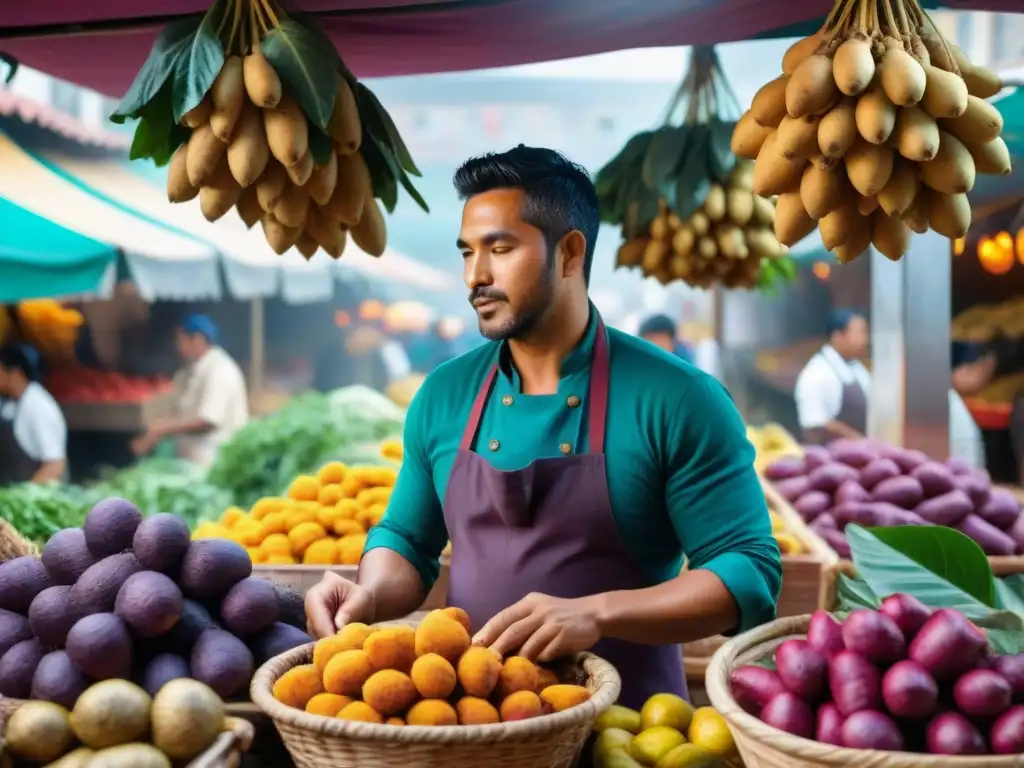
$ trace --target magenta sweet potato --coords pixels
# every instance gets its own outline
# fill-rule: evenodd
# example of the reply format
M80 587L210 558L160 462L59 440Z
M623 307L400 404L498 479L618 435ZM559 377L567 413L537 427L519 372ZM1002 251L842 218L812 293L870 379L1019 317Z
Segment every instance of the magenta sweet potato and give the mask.
M848 502L839 505L832 510L838 527L843 529L851 523L866 527L871 527L877 525L872 504L868 502Z
M898 465L890 458L877 458L860 471L860 476L859 480L862 487L869 491L873 490L875 486L884 481L901 475L901 471Z
M870 501L871 497L870 493L863 488L859 482L851 479L843 482L838 488L835 493L834 498L835 503L838 504L849 502L863 502Z
M913 509L922 501L924 494L919 482L913 478L908 476L888 478L880 482L872 490L872 499L881 502L888 502L905 509Z
M924 525L929 524L914 512L902 508L888 502L873 502L871 505L876 527L889 527L909 525Z
M947 493L956 487L954 482L953 475L945 465L936 461L929 461L915 468L909 475L919 482L926 498L937 496Z
M828 451L824 446L804 446L804 461L807 473L832 461L832 459Z
M819 515L810 523L810 527L815 530L838 530L838 526L834 515L830 510Z
M910 474L916 467L929 461L929 457L921 451L885 444L879 445L879 455L883 457L892 459L899 467L902 473Z
M988 500L991 490L991 481L988 473L983 470L972 469L968 474L954 476L954 480L958 489L962 490L970 497L975 509L981 508Z
M1002 530L1009 528L1016 522L1021 513L1021 506L1015 495L1009 490L1002 488L992 488L985 504L976 509L976 513L992 525Z
M787 501L792 502L796 500L810 489L810 483L807 476L800 476L786 479L772 483L774 487Z
M877 453L868 440L858 439L860 440L836 440L828 446L829 453L834 461L859 469L865 466L877 457Z
M915 512L927 522L934 525L953 526L959 525L973 510L973 505L966 493L959 489L955 489L947 493L923 501L914 508Z
M1015 553L1017 545L1014 539L977 515L968 514L959 525L959 530L976 542L987 555L994 556L1009 556Z
M858 478L858 470L844 464L830 463L819 467L811 471L808 476L810 489L823 491L830 494L834 492L844 481Z
M832 505L830 495L824 492L811 490L799 497L793 504L795 510L803 517L805 521L811 522L820 514L829 509Z
M851 551L847 537L841 531L818 528L816 532L835 553L843 558L849 558L851 555Z
M765 478L771 481L777 481L802 476L806 473L804 459L800 457L784 456L773 461L765 467L764 474Z

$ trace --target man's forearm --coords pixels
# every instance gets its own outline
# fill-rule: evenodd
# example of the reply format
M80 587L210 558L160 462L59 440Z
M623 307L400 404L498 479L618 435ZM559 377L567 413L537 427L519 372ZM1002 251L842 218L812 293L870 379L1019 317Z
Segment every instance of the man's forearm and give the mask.
M826 425L825 429L838 437L856 439L863 437L863 435L851 427L840 421L836 420L832 420Z
M200 417L194 417L177 420L170 420L156 424L150 431L154 438L159 439L184 434L192 434L205 432L213 429L214 425L208 421Z
M357 582L373 594L376 607L374 621L389 621L404 617L419 609L427 597L421 577L415 567L398 553L384 547L377 547L365 553L361 560L358 571Z
M604 636L640 644L655 645L669 645L686 643L730 631L735 628L739 620L738 608L731 594L721 580L711 571L695 570L681 573L678 577L662 584L643 589L602 593L591 598L596 620Z
M66 465L66 460L45 461L32 477L30 482L37 483L41 483L59 480L63 475Z

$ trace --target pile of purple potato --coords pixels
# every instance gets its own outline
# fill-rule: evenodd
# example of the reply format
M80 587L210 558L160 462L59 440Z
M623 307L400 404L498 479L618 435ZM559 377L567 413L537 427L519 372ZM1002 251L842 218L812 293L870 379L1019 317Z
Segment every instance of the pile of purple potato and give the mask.
M987 471L972 468L954 457L942 462L932 460L923 453L866 439L834 441L826 447L808 446L803 457L782 457L766 467L765 476L821 537L843 558L851 555L844 529L850 522L865 527L885 527L901 525L938 525L956 528L976 542L989 556L1005 556L1024 553L1024 524L1019 501L1011 491L993 486Z
M40 557L26 556L0 563L0 696L47 700L71 710L80 694L94 681L115 678L133 679L153 695L168 681L188 676L206 684L223 698L246 697L255 666L278 654L308 642L301 596L287 588L251 576L252 564L244 547L225 539L191 540L187 524L173 515L160 514L144 519L135 505L123 499L113 498L99 502L89 513L82 528L67 528L51 536Z
M986 635L955 609L931 610L911 596L896 594L885 599L878 611L860 608L840 623L823 610L812 615L806 639L786 639L775 652L775 671L762 666L744 666L732 672L731 687L738 704L768 725L800 737L840 747L947 755L1007 755L1024 753L1024 655L994 656L989 651Z

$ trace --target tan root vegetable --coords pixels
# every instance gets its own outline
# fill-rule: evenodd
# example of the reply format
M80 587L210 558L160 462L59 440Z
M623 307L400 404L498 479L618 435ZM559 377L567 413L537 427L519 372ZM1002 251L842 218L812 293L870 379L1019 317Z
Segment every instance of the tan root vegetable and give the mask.
M210 122L214 133L221 142L228 143L231 139L235 128L247 100L243 79L243 67L241 57L232 56L227 59L212 86L209 94L212 104L212 111Z
M737 124L733 138L734 150L755 156L754 191L763 195L779 195L775 231L788 239L805 223L798 212L817 222L823 243L841 261L850 261L872 244L889 258L898 260L907 249L911 233L931 229L949 238L963 237L972 218L967 197L979 174L1009 174L1012 162L1002 137L1003 121L997 108L985 100L1001 91L999 76L970 62L962 50L946 41L916 0L837 0L821 31L790 46L782 60L782 75L760 89L747 116ZM807 137L815 124L814 145Z
M187 161L188 143L179 147L172 156L168 169L167 180L167 193L169 202L174 203L186 202L193 199L198 195L199 189L191 183L187 171Z

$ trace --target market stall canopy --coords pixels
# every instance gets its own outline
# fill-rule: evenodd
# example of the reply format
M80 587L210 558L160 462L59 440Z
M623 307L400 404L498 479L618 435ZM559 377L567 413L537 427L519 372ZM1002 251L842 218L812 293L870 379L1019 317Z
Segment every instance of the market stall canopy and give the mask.
M295 304L328 301L333 295L333 281L337 269L329 258L322 254L307 262L295 250L280 256L274 253L257 230L247 231L240 220L231 215L216 223L207 222L197 205L173 205L168 203L163 189L122 161L85 158L57 150L43 150L40 154L41 161L92 193L135 214L210 244L222 255L228 290L236 299L244 300L281 294L284 301ZM407 283L421 290L445 290L453 280L449 276L392 250L378 260L361 251L350 242L340 263L365 276ZM175 281L190 282L195 278L186 271L171 278Z
M121 250L142 296L148 300L159 298L186 300L219 299L221 290L215 250L202 242L170 231L100 199L30 155L4 134L0 134L0 196L20 207L79 235ZM184 272L190 274L190 280L182 286L173 276ZM1 230L6 239L7 228Z
M117 247L79 234L21 207L7 199L0 197L0 270L3 276L0 280L0 304L46 297L60 297L94 292L113 268L117 255Z
M453 0L297 0L290 4L296 10L315 13L351 69L360 77L469 70L553 60L633 48L713 43L810 34L821 22L830 5L826 0L643 0ZM92 0L37 0L21 3L5 2L0 24L0 49L22 63L113 96L122 96L143 63L160 28L179 16L206 11L211 0ZM947 0L942 6L959 10L1021 12L1021 0Z
M131 136L126 133L89 126L75 117L48 104L21 96L8 89L0 87L0 115L43 128L80 144L97 146L105 148L126 150L131 145Z

